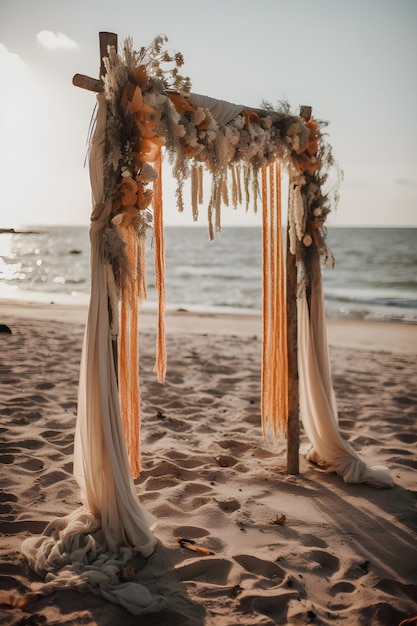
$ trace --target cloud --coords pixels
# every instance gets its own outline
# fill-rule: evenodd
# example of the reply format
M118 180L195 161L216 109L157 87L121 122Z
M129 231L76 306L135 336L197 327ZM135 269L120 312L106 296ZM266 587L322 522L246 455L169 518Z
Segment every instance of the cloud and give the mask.
M54 50L59 49L73 49L79 47L78 43L71 39L65 34L60 32L56 33L46 30L41 30L36 36L38 42L43 46L48 49Z
M18 54L12 53L2 44L0 42L0 68L3 70L7 69L11 71L16 71L26 68L26 64L25 63Z

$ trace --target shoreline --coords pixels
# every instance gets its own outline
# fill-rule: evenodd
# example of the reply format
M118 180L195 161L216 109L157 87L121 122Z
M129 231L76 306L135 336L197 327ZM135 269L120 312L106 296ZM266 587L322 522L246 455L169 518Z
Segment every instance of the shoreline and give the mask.
M326 318L328 346L341 347L362 350L397 352L405 354L417 354L417 324L380 321L355 320L340 318ZM167 309L165 316L166 334L187 334L253 336L260 336L262 331L262 320L260 314L236 313L196 312L185 310ZM88 304L39 303L27 300L0 299L0 323L4 323L2 317L14 317L50 320L81 325L85 325L87 317ZM141 331L150 332L156 330L156 309L146 306L139 312L139 326Z

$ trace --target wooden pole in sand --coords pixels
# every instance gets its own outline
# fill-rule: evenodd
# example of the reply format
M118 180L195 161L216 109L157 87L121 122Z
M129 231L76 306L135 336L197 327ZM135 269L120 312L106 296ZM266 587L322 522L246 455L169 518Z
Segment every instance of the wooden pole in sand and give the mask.
M297 274L296 257L290 251L290 244L289 231L287 226L286 280L286 303L287 325L288 393L288 411L287 434L287 473L295 475L299 474L299 394L298 381L297 324Z
M299 474L299 444L300 438L299 415L299 391L298 358L297 338L298 332L297 309L297 291L298 287L296 257L290 251L290 243L288 227L287 228L286 280L287 343L288 359L288 417L287 440L287 473L295 475ZM307 121L311 118L312 110L311 106L300 106L300 117Z

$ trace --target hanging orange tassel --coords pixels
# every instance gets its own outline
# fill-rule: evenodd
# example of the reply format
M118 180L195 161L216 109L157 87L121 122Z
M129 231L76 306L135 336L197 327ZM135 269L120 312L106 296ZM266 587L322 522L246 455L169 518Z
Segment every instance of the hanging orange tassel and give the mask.
M267 174L267 168L263 168L261 173L262 181L262 202L263 224L262 238L263 244L263 317L262 367L261 406L262 429L264 436L270 429L276 441L279 432L286 437L287 429L288 401L288 369L287 356L284 258L282 238L281 189L280 166L275 163L269 166L269 178Z
M145 264L145 243L138 234L137 229L131 222L132 217L128 208L121 226L126 246L125 251L127 262L127 270L122 289L120 301L120 327L118 349L118 373L120 406L130 470L134 479L140 474L140 400L139 371L139 303L146 297ZM158 314L156 359L155 368L160 382L164 382L166 370L166 356L164 318L165 308L165 266L162 191L162 159L160 149L155 164L158 175L153 188L154 229L155 249L155 276L158 299Z
M165 379L167 359L165 341L165 324L164 319L166 302L165 285L165 259L164 236L163 211L162 184L162 159L161 150L159 150L158 156L154 164L158 174L158 177L154 184L153 195L154 231L155 261L155 274L156 286L158 297L158 314L156 355L155 370L157 373L158 381L162 383Z
M140 444L140 399L139 376L139 348L138 329L139 295L140 283L138 279L138 237L136 228L130 224L124 226L122 221L121 225L126 245L126 257L128 261L128 270L125 278L121 295L119 344L118 357L118 374L120 407L131 476L136 479L140 472L139 448Z

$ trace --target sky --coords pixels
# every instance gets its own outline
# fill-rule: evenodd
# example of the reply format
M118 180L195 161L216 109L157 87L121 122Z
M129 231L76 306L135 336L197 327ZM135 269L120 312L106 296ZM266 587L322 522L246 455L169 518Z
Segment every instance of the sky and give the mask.
M0 0L0 228L47 224L88 224L91 210L90 184L85 163L89 126L95 103L95 94L72 86L72 77L76 73L99 77L99 31L117 32L120 45L126 37L132 37L135 50L148 45L160 32L168 36L167 50L182 52L186 61L181 73L190 77L194 92L257 108L264 100L274 105L286 100L295 114L301 105L311 105L316 118L330 122L326 130L336 160L344 173L339 208L328 217L328 226L417 226L417 0L154 0L146 4L140 0L118 0L114 3L95 0ZM175 208L174 187L169 167L164 170L165 223L191 225L191 209L180 215ZM259 225L260 215L224 208L223 224Z

